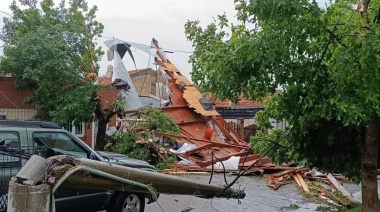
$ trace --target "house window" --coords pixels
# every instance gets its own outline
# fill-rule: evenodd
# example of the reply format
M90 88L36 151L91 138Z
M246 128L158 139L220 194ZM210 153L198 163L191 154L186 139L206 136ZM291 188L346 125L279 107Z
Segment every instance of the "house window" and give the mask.
M74 135L78 137L83 137L85 134L85 123L83 122L78 124L74 124L74 122L68 124L63 127L64 129L70 132Z

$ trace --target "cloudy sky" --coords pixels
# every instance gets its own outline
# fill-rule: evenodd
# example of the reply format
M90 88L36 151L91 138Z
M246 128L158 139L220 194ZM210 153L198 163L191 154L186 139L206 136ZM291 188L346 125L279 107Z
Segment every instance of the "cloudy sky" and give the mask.
M168 55L168 58L189 78L191 69L191 65L187 63L189 54L179 51L191 52L192 48L191 43L187 41L184 32L184 25L187 20L198 20L205 25L212 22L213 18L225 12L230 19L233 19L235 15L233 0L193 0L189 1L183 0L87 0L90 5L98 5L97 19L105 26L103 36L99 41L100 45L106 40L112 37L118 38L122 40L149 45L152 38L156 38L162 47L169 50L180 50ZM137 50L133 53L136 57L136 63L138 68L144 68L148 67L149 55ZM0 11L6 12L10 12L9 7L12 0L0 0ZM100 74L105 73L108 63L105 56L100 63L101 67ZM128 70L134 68L130 60L126 60ZM329 0L316 0L321 4ZM0 13L0 17L6 16Z

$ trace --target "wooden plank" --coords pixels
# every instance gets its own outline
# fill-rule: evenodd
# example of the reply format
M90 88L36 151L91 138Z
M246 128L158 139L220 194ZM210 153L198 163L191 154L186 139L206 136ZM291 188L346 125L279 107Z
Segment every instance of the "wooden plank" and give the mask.
M337 190L338 190L351 201L353 202L357 202L351 195L337 180L329 173L327 176L327 177L329 180L334 186Z
M309 193L310 191L306 183L301 175L302 174L297 173L296 176L300 182L300 183L302 187L305 192Z
M300 182L297 176L296 175L292 175L293 179L295 180L299 187L302 187Z
M204 116L211 116L216 115L214 116L221 115L215 110L205 110L199 100L203 97L201 93L200 93L198 89L192 86L186 86L183 92L183 97L189 105L189 107L195 110L195 112L196 112Z
M180 138L185 139L191 141L191 140L204 142L207 143L211 143L216 145L214 146L223 147L230 147L239 149L243 149L250 150L250 147L248 146L240 145L236 145L225 143L213 141L208 140L204 139L198 139L184 136L171 134L165 133L156 132L153 134L158 135L166 136L172 138Z
M195 172L179 171L171 171L169 172L164 172L164 174L175 175L210 175L210 173L208 172Z
M206 149L210 148L210 150L212 145L213 147L213 144L209 143L210 144L206 144L197 148L190 150L185 153L185 156L190 156L192 154L203 150Z
M242 141L244 142L241 137L237 132L237 131L234 130L231 125L227 123L225 119L219 115L220 116L216 116L216 119L230 131L238 140L238 141Z
M292 173L297 173L309 170L306 168L300 168L290 167L291 169L286 170L276 173L272 175L273 177L278 178L278 177Z
M221 130L224 135L228 137L233 144L237 144L238 145L240 144L239 141L236 140L223 126L215 117L211 117L211 121Z
M241 157L246 155L248 153L246 152L238 152L238 153L227 155L229 156L221 157L219 159L220 161L224 161L229 159L230 157L235 156L239 156ZM206 161L204 161L200 164L198 164L202 167L206 167L212 164L212 161L210 160ZM214 161L217 162L216 158Z

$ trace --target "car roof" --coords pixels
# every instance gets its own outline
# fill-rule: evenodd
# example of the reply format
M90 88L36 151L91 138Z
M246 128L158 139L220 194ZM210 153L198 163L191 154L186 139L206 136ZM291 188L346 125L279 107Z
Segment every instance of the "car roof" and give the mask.
M0 127L13 127L32 128L42 128L59 129L63 129L59 125L51 122L39 121L29 121L11 120L0 120Z

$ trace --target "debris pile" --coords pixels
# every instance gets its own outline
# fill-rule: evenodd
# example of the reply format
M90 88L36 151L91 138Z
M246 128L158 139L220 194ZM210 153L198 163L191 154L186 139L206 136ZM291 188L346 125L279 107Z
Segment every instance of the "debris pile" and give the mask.
M306 193L314 195L318 197L322 200L326 201L331 204L338 206L352 206L358 204L358 201L354 199L352 195L346 190L338 180L345 181L348 180L341 175L324 174L318 171L314 168L310 170L306 168L296 168L292 170L287 170L270 175L269 179L268 186L276 190L283 185L295 182Z
M242 139L240 134L236 132L232 126L214 109L213 104L208 101L199 91L195 85L184 76L182 74L179 69L166 58L158 45L157 40L153 39L151 48L155 49L158 55L153 62L159 66L158 70L164 74L167 81L165 83L168 93L168 105L159 108L179 127L179 133L164 133L157 130L153 132L154 134L153 139L139 142L154 150L158 158L162 159L166 153L175 154L180 161L173 164L174 170L182 170L202 172L202 171L227 172L239 172L249 167L251 168L245 173L260 172L272 172L287 170L293 170L295 167L283 166L278 166L272 163L270 159L252 151L251 146ZM136 113L140 110L134 110L127 113ZM129 127L134 126L131 123Z
M158 132L158 131L153 132L155 139L147 140L139 140L138 143L146 145L151 149L155 149L155 153L160 159L165 160L165 155L169 153L174 154L180 160L172 164L172 169L165 171L170 174L187 173L200 174L210 172L215 172L241 174L243 169L245 174L259 173L257 174L271 173L268 186L277 189L283 185L295 182L301 188L307 193L314 193L321 198L327 201L333 201L337 204L346 206L358 203L342 186L337 179L344 180L345 178L339 175L323 174L314 169L310 170L306 168L295 167L291 164L279 166L272 163L270 159L259 154L255 154L248 143L245 142L241 137L213 107L213 106L186 77L182 75L178 68L168 60L160 50L157 40L153 39L152 46L157 52L158 57L155 57L155 64L159 67L158 71L162 72L165 77L169 98L164 106L159 108L179 126L179 134ZM129 124L129 128L133 128L133 124ZM139 111L126 111L132 113Z

